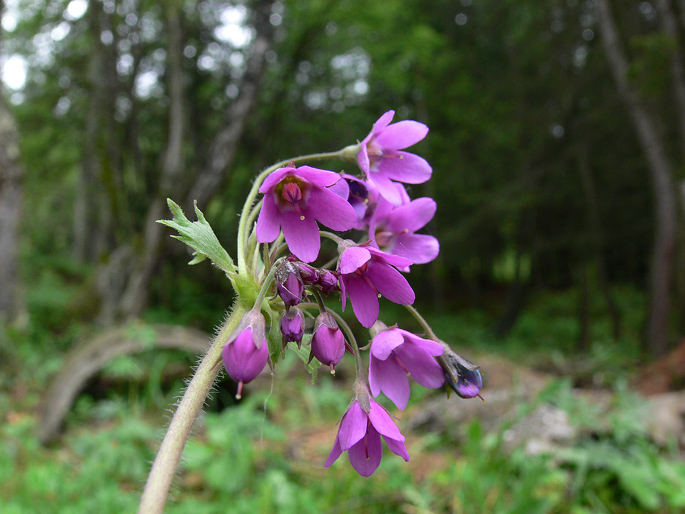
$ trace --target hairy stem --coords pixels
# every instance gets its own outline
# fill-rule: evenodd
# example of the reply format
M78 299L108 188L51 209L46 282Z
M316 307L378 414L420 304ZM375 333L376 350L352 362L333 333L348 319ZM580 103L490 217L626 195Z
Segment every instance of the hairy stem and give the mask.
M238 303L221 328L196 371L183 396L177 408L155 459L144 490L139 507L138 514L162 514L172 480L174 476L184 448L194 423L220 370L221 353L225 342L237 326L247 309Z

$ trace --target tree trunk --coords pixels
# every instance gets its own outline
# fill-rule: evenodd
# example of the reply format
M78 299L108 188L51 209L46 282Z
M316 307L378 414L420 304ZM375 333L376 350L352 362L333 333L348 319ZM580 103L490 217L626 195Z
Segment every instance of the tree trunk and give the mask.
M627 79L628 62L618 36L616 26L608 0L597 0L598 18L603 46L621 98L626 105L636 130L638 139L646 158L651 176L655 199L655 236L650 273L650 305L646 330L646 342L649 352L655 356L665 355L669 347L669 314L671 301L670 292L676 233L676 206L671 167L666 156L663 143L656 129L656 122L643 101Z
M21 293L18 260L18 234L21 206L23 171L20 161L20 152L18 132L13 116L2 95L2 90L0 86L0 319L14 321L23 310L20 298ZM0 0L0 20L4 7L4 0Z
M195 181L184 203L186 209L190 210L195 202L202 211L222 183L228 170L232 164L249 115L256 102L257 96L265 68L266 55L273 42L274 31L269 19L271 14L272 0L259 0L253 6L255 19L254 23L256 34L248 67L240 88L240 95L231 106L228 111L225 123L214 139L210 149L208 162Z
M596 263L599 286L604 296L609 314L612 320L613 328L613 336L615 340L619 339L621 331L621 315L618 307L611 292L605 256L605 246L595 184L590 163L587 142L583 137L578 154L578 167L587 210L588 221L589 243L590 249ZM587 271L584 267L583 271L584 275L583 279L587 281ZM583 288L588 284L584 283Z
M0 96L0 319L14 320L21 311L19 270L18 261L18 233L21 205L23 170L19 160L20 152L17 128L10 110L2 96Z
M185 96L183 91L184 75L182 64L183 40L178 9L167 3L167 17L169 33L168 62L168 92L170 101L168 143L163 156L159 190L152 200L145 217L142 253L136 254L124 245L115 251L118 256L107 269L103 269L100 276L101 292L108 297L104 301L100 321L104 323L110 323L119 318L129 318L139 316L148 304L150 283L162 257L162 250L167 240L164 227L155 222L165 217L167 197L178 197L183 194L181 177L184 169L183 154L183 144L186 127L184 111ZM213 140L207 165L198 175L185 202L185 209L191 212L194 200L202 210L218 190L233 161L249 115L256 101L260 83L265 67L265 57L273 42L273 28L269 20L272 0L259 0L254 6L256 35L246 73L240 88L240 94L228 111L225 124ZM114 287L123 275L128 277L124 289Z

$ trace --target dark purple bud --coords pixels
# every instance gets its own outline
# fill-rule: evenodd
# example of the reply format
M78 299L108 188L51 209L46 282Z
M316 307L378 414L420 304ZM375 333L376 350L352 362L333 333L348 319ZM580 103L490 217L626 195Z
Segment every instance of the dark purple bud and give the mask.
M327 294L331 292L339 289L338 281L338 277L332 272L327 270L319 270L317 279L316 284L320 289L323 293Z
M337 323L331 314L326 312L318 315L315 321L313 336L311 342L311 350L310 361L312 356L316 357L323 365L330 365L332 374L334 374L334 367L342 358L345 352L345 339Z
M305 328L305 319L303 314L298 308L294 307L284 313L280 321L280 327L282 335L284 348L288 342L298 342L298 348L300 347Z
M480 397L480 391L483 385L482 376L477 366L455 353L446 346L443 355L437 359L442 366L445 373L446 382L455 392L459 397L468 399L476 396Z
M303 281L307 285L311 285L315 284L318 278L318 269L308 264L299 262L298 261L297 265L299 269L300 275Z
M239 383L236 398L241 398L243 384L251 381L264 369L269 357L268 346L264 335L265 331L265 320L262 314L251 310L244 317L235 333L230 336L222 352L222 356L225 367L229 375Z
M279 267L276 273L276 284L279 294L287 307L295 306L301 302L304 291L304 284L297 265L289 260L285 260Z

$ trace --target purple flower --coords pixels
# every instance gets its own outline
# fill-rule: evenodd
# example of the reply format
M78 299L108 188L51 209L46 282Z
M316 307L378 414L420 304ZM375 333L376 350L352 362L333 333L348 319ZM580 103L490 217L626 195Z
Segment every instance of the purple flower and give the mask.
M311 351L310 362L312 356L316 357L322 364L331 366L331 373L334 373L334 366L339 363L343 356L345 351L345 339L336 321L330 313L325 312L318 315L315 321L313 335L311 341Z
M231 377L239 383L236 398L241 398L243 384L252 381L264 368L269 357L268 347L265 336L265 321L262 314L251 310L243 318L238 328L228 340L222 351L222 357L226 370Z
M395 327L380 331L372 340L370 352L369 381L372 395L377 396L382 392L400 409L405 409L409 398L410 388L407 373L411 374L415 381L427 388L440 388L445 382L444 372L434 357L442 355L443 347L437 342L421 338L407 331Z
M281 318L280 323L280 328L282 336L284 349L288 342L298 342L298 348L300 347L305 328L305 321L304 316L300 309L296 307L292 307L285 312Z
M273 242L278 236L281 229L291 252L304 262L311 262L317 258L320 247L320 237L317 221L336 231L344 231L354 227L356 223L356 213L347 201L348 189L346 182L336 173L307 166L297 168L289 166L275 171L268 176L258 191L264 194L264 202L258 217L256 230L257 240L261 243Z
M401 206L395 206L388 201L381 197L374 213L369 222L369 236L384 252L409 259L415 264L421 264L429 262L436 258L440 248L438 240L433 236L414 233L424 227L434 216L436 209L436 204L433 199L425 197L410 201L405 190ZM398 190L405 188L399 184L395 184ZM400 268L402 272L409 270Z
M379 295L384 296L392 302L400 304L412 304L415 299L415 295L407 280L392 266L405 267L411 264L411 260L401 257L387 254L373 247L355 246L349 246L342 252L338 265L338 270L341 274L339 279L342 293L342 308L344 312L346 305L346 298L348 294L355 315L364 327L370 328L378 318L379 312Z
M428 131L428 127L420 122L406 120L390 125L395 111L388 111L377 120L371 132L361 143L361 149L357 157L358 162L370 182L374 184L382 196L395 205L399 205L401 200L392 184L392 180L400 182L415 184L422 183L428 180L432 173L432 168L423 158L407 152L399 151L423 140Z
M391 451L409 462L409 455L404 443L405 438L401 433L389 415L382 406L372 399L368 399L369 408L364 409L358 398L350 406L342 418L334 445L326 462L325 467L332 465L344 451L348 451L348 457L353 468L361 475L367 477L372 475L379 466L382 456L382 448L381 435L385 440L386 444Z

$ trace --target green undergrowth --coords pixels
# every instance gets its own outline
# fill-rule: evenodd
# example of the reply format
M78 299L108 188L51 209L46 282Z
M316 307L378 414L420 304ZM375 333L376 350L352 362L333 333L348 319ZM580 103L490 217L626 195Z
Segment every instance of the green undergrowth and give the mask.
M337 423L351 399L352 363L341 362L336 376L321 372L313 385L301 362L291 355L280 363L275 378L255 381L240 405L216 401L231 395L221 384L186 449L166 512L171 514L236 513L488 513L546 513L599 514L678 513L685 509L685 466L676 444L662 448L652 441L644 429L644 402L624 385L633 369L642 298L627 290L621 297L624 328L623 339L614 342L601 302L592 309L591 346L584 354L573 353L577 329L573 327L574 292L553 293L534 299L512 332L501 340L492 336L492 317L477 311L429 317L438 333L467 356L493 354L520 363L553 365L559 370L576 369L580 361L593 373L603 369L603 382L613 389L608 414L573 392L574 379L564 377L551 383L534 401L518 406L516 417L497 429L486 429L478 419L466 422L450 435L427 429L406 434L411 459L408 464L385 449L381 466L371 478L359 477L344 456L328 469L322 467L335 439ZM99 384L109 387L98 395L81 394L67 417L65 433L59 441L45 448L36 440L37 409L49 380L63 362L61 343L51 347L49 330L32 327L25 330L3 328L0 388L0 512L6 514L134 513L169 414L166 409L180 396L183 381L165 379L180 360L188 370L194 361L175 352L150 352L116 360L98 375ZM524 445L507 446L507 430L544 404L566 411L578 437L548 454L528 455ZM409 412L415 412L436 392L414 387ZM79 333L83 328L74 327L55 337ZM413 328L397 311L402 327Z

